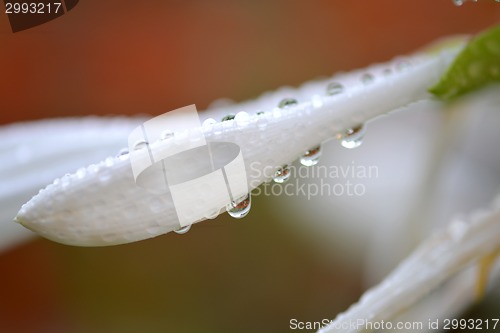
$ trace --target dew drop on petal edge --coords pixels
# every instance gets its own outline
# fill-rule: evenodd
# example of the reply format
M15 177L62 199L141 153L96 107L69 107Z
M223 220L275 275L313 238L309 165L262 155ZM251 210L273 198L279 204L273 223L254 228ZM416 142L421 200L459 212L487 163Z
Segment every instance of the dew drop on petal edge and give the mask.
M251 197L250 193L245 196L245 197L238 200L227 205L227 211L231 217L236 218L241 218L245 217L249 213L251 206Z
M181 227L178 229L177 229L173 231L177 234L184 234L188 232L191 228L192 225L186 225L188 226Z
M274 182L279 183L283 183L287 181L290 177L290 170L288 166L289 165L284 165L276 171L273 177Z
M312 166L316 165L319 161L321 154L321 147L320 145L306 151L300 158L300 163L305 166Z
M288 98L284 98L286 99L281 100L279 104L278 105L279 108L283 109L294 106L298 104L298 102L296 99Z
M344 90L344 86L341 84L337 82L332 82L327 85L327 95L331 96L339 94L343 92Z
M124 148L120 150L117 156L120 160L125 160L127 157L129 153L129 150L126 148Z
M402 71L408 70L411 66L411 63L409 61L405 60L400 60L396 65L396 70L401 72Z
M374 77L373 75L369 73L366 73L362 75L361 80L363 84L369 84L373 82L375 78Z
M134 146L134 150L139 150L147 147L147 145L148 145L146 141L142 140L141 140L137 142L136 142Z
M236 117L235 116L234 114L229 114L225 116L221 119L222 122L232 120Z
M359 126L345 130L344 133L337 135L337 137L340 141L341 145L345 148L351 149L359 147L362 144L365 133L365 126L361 125L359 125Z
M206 128L210 128L218 122L216 120L212 118L209 118L207 119L203 122L202 127Z

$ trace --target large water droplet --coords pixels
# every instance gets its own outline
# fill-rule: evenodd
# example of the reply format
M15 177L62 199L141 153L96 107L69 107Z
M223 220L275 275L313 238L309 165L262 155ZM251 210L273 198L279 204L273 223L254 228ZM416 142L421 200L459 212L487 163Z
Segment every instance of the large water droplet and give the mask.
M337 82L332 82L327 85L327 95L333 96L341 93L344 91L344 86L341 84Z
M222 122L232 120L236 117L235 116L234 114L229 114L225 116L221 119Z
M184 234L188 232L191 228L192 225L191 224L183 227L181 227L175 230L173 231L177 234Z
M368 84L373 82L374 80L374 76L372 74L368 73L364 73L361 78L362 83L364 84Z
M249 192L245 197L242 198L227 205L226 209L230 216L234 218L242 218L246 216L249 212L251 207L251 196Z
M287 181L290 177L290 170L288 165L285 165L276 171L273 177L273 180L277 183L283 183Z
M342 146L345 148L351 149L359 147L362 143L365 133L365 128L363 125L359 125L359 126L345 130L343 133L339 134L335 137L340 140Z
M457 6L461 6L463 5L465 1L463 0L453 0L454 4Z
M279 108L283 109L287 108L292 107L298 104L298 101L295 99L290 98L286 98L282 100L281 100L279 104L278 105Z
M317 164L321 155L321 146L317 146L315 147L310 149L305 152L300 158L300 163L305 166L313 166Z

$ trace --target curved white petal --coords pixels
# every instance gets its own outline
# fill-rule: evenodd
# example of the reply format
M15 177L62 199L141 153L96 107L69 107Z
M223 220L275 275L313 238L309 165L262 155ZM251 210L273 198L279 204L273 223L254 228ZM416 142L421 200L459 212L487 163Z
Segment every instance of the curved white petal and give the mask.
M246 111L251 116L248 120L244 117L203 127L207 142L233 142L240 146L245 163L248 185L252 189L272 177L272 170L297 158L305 151L341 132L408 104L429 97L426 90L436 82L458 51L454 50L432 55L418 55L404 60L409 66L401 66L403 60L399 59L362 70L334 77L328 80L307 83L297 89L285 88L274 93L264 95L256 100L207 111L203 117L221 119L225 114ZM21 208L17 216L17 221L45 237L61 243L85 246L95 246L121 244L160 235L179 228L172 201L153 195L135 184L129 160L110 157L104 161L57 180L46 188ZM345 87L341 94L327 95L327 85L332 82L339 82ZM287 108L279 108L278 104L285 98L297 99L298 103ZM165 143L157 142L151 146L153 151L165 149ZM175 140L190 140L189 136L181 138Z
M34 121L1 126L0 135L0 251L33 236L33 234L21 226L12 222L22 204L26 202L37 193L39 189L66 173L75 172L77 168L115 153L121 148L131 129L141 123L144 119L121 117L88 117Z

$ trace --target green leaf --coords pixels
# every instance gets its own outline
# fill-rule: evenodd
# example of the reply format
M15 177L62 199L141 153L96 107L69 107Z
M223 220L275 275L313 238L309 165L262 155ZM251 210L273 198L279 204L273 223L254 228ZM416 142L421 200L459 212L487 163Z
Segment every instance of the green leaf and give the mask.
M437 84L428 90L438 97L445 100L452 100L460 96L489 84L496 82L500 82L500 26L496 26L478 35L470 41L457 57Z

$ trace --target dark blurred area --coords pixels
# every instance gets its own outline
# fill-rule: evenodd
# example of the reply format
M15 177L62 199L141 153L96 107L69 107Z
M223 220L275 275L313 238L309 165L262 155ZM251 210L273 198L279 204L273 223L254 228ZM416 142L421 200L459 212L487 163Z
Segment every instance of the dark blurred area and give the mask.
M112 1L82 0L72 11L48 23L13 34L6 15L0 14L0 65L1 71L0 124L45 118L93 115L133 115L141 113L155 115L194 103L201 111L215 99L225 97L240 101L285 85L295 85L314 78L389 60L395 56L411 52L441 37L456 34L475 34L500 20L500 4L490 1L471 2L456 7L451 0L396 1L297 1ZM311 321L334 317L359 298L363 291L361 263L351 261L348 253L338 253L338 261L326 262L318 258L309 243L288 230L270 198L254 198L252 213L243 220L234 220L224 214L214 221L198 224L186 235L169 234L155 239L110 248L75 248L37 239L0 254L0 331L5 332L121 332L288 332L291 318Z

